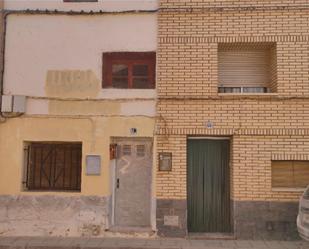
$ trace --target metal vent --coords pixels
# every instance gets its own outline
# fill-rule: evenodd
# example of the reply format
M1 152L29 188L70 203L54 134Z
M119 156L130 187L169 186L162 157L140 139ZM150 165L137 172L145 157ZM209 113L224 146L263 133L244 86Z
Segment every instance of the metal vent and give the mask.
M126 156L130 156L131 154L131 145L123 145L122 148L122 155Z
M136 148L136 153L138 157L144 157L145 155L145 145L137 145Z

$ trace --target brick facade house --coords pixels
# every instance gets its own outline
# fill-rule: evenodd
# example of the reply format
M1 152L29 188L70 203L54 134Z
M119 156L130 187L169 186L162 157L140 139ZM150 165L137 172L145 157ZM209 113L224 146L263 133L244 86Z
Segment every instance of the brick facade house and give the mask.
M157 171L157 226L160 234L182 236L196 232L229 232L238 238L296 238L297 234L295 221L298 207L298 200L303 187L309 183L308 173L309 145L309 70L309 14L307 1L218 1L204 0L178 1L162 0L160 4L157 61L158 68L157 79L158 102L157 107L157 153L172 152L172 171ZM164 226L167 216L179 216L179 227ZM209 191L217 191L210 186L221 180L221 189L214 194L222 200L216 201ZM219 138L229 143L229 153L223 152L224 145L218 145ZM228 171L224 176L215 177L223 168ZM197 158L203 154L214 158L212 162L204 158ZM230 218L230 223L219 219L223 214ZM216 153L220 154L222 158L216 159ZM222 161L223 156L229 163Z

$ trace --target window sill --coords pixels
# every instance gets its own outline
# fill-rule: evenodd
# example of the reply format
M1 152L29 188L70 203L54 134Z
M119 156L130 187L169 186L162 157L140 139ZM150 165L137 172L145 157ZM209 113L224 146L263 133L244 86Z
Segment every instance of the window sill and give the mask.
M268 96L278 96L278 93L218 93L218 96L238 96L236 97L244 96L242 97L255 96L253 97L259 96L263 97Z
M23 189L20 193L20 194L25 195L36 195L34 196L47 195L64 196L77 196L81 195L81 191L64 191L66 190L60 191L62 190L57 191L53 191L41 190L43 191L37 190L29 190Z
M272 188L272 191L279 192L295 192L300 193L304 192L306 188Z
M100 92L98 97L104 99L139 99L143 98L144 99L155 99L157 94L156 93L156 89L123 89L107 88L103 88Z

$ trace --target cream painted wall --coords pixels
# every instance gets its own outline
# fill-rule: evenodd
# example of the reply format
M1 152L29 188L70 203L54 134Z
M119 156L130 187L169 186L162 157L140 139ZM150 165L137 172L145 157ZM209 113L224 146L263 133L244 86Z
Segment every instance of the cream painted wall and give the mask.
M26 113L20 117L8 119L0 125L0 196L13 202L9 209L14 211L7 213L7 201L0 208L0 213L6 217L4 224L0 224L0 234L11 235L49 236L53 235L68 236L84 236L84 232L92 234L97 233L97 228L103 232L109 225L111 204L109 200L113 189L113 177L108 150L113 137L131 137L130 128L136 128L138 133L133 136L154 138L156 107L156 90L112 89L102 89L102 53L118 51L157 51L157 15L152 13L119 14L77 15L9 14L7 18L5 56L4 93L8 95L27 95ZM82 159L81 192L65 192L25 191L22 184L25 172L24 143L34 141L67 142L82 141ZM100 204L87 204L92 211L80 210L85 208L79 204L76 210L71 209L63 216L56 201L52 208L45 212L46 203L37 200L52 200L72 201L71 196L75 196L77 201L95 197L102 197ZM87 155L101 155L101 176L87 176L85 159ZM153 187L152 226L155 227L155 173L153 173ZM44 7L61 9L63 3L59 1L44 1ZM7 0L6 5L27 8L33 8L29 1L22 6ZM151 7L141 1L133 1L140 2L140 8ZM138 8L130 5L122 4L123 8ZM35 6L43 6L42 1L36 1ZM17 222L15 212L22 217ZM22 203L25 198L28 206ZM26 219L22 212L28 213ZM75 10L83 4L77 4ZM157 164L153 163L153 172ZM109 6L116 6L117 1ZM154 146L153 158L156 155Z
M106 196L110 195L109 146L112 137L131 137L129 129L135 127L138 131L137 137L153 137L155 124L155 104L156 90L125 90L109 89L103 90L101 86L102 76L102 53L114 51L157 51L157 14L125 14L86 16L10 14L7 20L7 27L5 57L4 88L5 94L22 95L27 95L27 114L19 118L9 119L4 123L0 123L0 139L5 142L0 143L0 194L16 195L20 194L31 195L44 195L46 192L22 192L23 152L23 142L28 141L81 141L83 145L83 158L82 189L81 193L62 193L52 192L51 195L95 195ZM86 176L84 171L85 167L85 157L89 154L99 154L102 158L102 176ZM88 80L84 82L76 78L76 74Z
M45 96L45 91L44 89L48 70L90 70L101 84L102 64L102 53L116 51L156 51L157 46L156 41L157 31L156 14L136 14L93 16L64 16L59 15L55 16L45 15L14 15L8 16L7 25L5 56L4 89L5 94L12 94L32 96ZM103 98L116 98L117 95L129 97L155 97L155 91L151 90L126 90L125 92L120 90L101 90L98 97Z
M54 10L54 9L66 11L73 10L77 11L82 10L88 11L91 10L96 11L100 10L109 11L138 10L153 10L158 8L158 0L98 0L98 2L86 3L88 2L80 3L64 3L63 0L5 0L5 9L14 10L37 9L46 10L44 9Z
M17 119L11 119L6 122L1 124L0 135L1 139L0 148L0 156L1 160L0 167L0 195L16 195L20 194L31 195L46 195L46 192L32 192L22 191L23 157L23 143L27 141L81 141L83 145L82 188L81 193L55 192L48 193L54 195L93 195L106 196L111 194L110 183L110 172L109 147L111 137L131 137L129 129L133 127L138 129L137 137L153 137L154 125L154 119L145 117L125 118L116 117L112 118L83 118L63 117L59 118L53 117L48 118L44 117L25 117ZM101 176L85 176L85 156L89 154L96 154L101 155L102 161Z

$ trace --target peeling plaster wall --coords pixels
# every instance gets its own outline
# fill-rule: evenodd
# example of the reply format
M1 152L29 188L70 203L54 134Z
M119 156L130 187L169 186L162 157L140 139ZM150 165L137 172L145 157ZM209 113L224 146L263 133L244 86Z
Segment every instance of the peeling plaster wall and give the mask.
M121 101L86 101L61 101L53 100L49 102L49 114L60 115L93 115L95 116L100 115L113 116L117 115L126 116L148 116L153 117L155 114L155 106L153 105L153 101L133 101L129 102Z
M129 51L156 51L157 45L157 31L156 14L137 14L82 16L50 15L19 15L13 14L8 16L7 23L5 55L4 90L6 94L16 94L32 96L47 96L48 93L55 97L56 91L49 91L51 86L57 84L62 83L66 85L80 77L85 77L82 83L88 83L97 87L101 85L102 75L102 52ZM104 95L105 90L100 89L98 96ZM143 90L147 92L153 92L153 90ZM87 92L84 96L85 98L90 94ZM77 89L81 84L76 84ZM47 81L49 84L45 87Z
M67 116L59 117L55 115L48 117L44 116L24 117L9 120L0 126L0 236L105 236L104 230L110 227L111 213L111 197L112 193L110 160L109 155L109 147L112 137L132 137L129 131L131 127L137 128L137 137L145 137L152 138L154 129L154 119L147 117L87 117ZM77 141L82 142L82 157L81 192L54 192L24 191L22 183L25 174L24 167L24 144L28 141ZM101 155L101 174L97 176L86 176L85 171L85 157L89 154Z
M92 196L74 197L66 197L46 195L42 196L14 196L2 195L0 198L0 236L83 236L87 237L92 236L100 236L104 235L104 230L109 226L108 213L108 206L109 198ZM52 216L52 222L50 219Z
M7 31L5 53L4 94L27 95L26 114L18 118L9 119L0 125L0 236L104 236L104 232L109 226L111 218L112 170L110 166L109 147L113 137L131 137L130 128L136 128L138 133L133 136L153 138L155 125L156 90L130 89L102 89L102 53L116 51L156 51L157 14L123 14L86 16L9 14L7 21ZM24 155L24 143L31 141L43 141L82 142L82 161L81 192L56 192L24 191L22 182L25 174ZM86 176L85 171L85 157L92 154L101 156L101 174L97 176Z
M17 119L11 119L0 125L0 136L1 140L0 147L0 195L41 195L45 192L26 192L22 191L23 166L23 143L27 141L77 141L82 142L82 176L81 180L82 184L80 193L60 192L53 192L54 195L78 196L82 195L99 196L109 196L111 193L109 182L110 178L109 155L109 146L111 141L111 137L131 137L130 128L137 128L137 137L153 137L154 127L154 119L146 117L136 117L134 118L126 117L64 117L50 116L52 117L25 117ZM96 154L101 156L101 176L85 176L85 156L89 154Z
M48 100L55 99L59 100L71 98L83 100L88 99L107 99L111 100L122 99L149 99L153 103L147 102L147 109L142 105L132 107L131 111L126 108L119 107L107 111L109 115L147 115L154 116L156 90L150 89L102 89L102 52L125 51L156 51L157 21L157 14L141 14L93 15L94 16L40 15L12 14L8 16L5 53L4 94L27 95L27 114L48 114L47 108L54 115L56 109L61 109L59 104ZM79 114L85 113L85 108L78 110L81 105L75 102L74 113ZM98 111L93 114L104 114L105 111ZM92 110L93 105L89 105L90 115ZM67 103L63 103L62 108L66 108ZM32 100L40 97L40 101ZM113 107L120 103L113 103ZM120 111L126 109L125 113ZM121 104L125 105L126 101Z
M61 97L66 98L64 97L87 98L93 98L97 97L101 87L100 85L100 81L97 77L93 71L89 70L84 71L78 70L65 70L61 71L53 70L49 70L47 73L45 88L45 92L46 96L53 97Z

